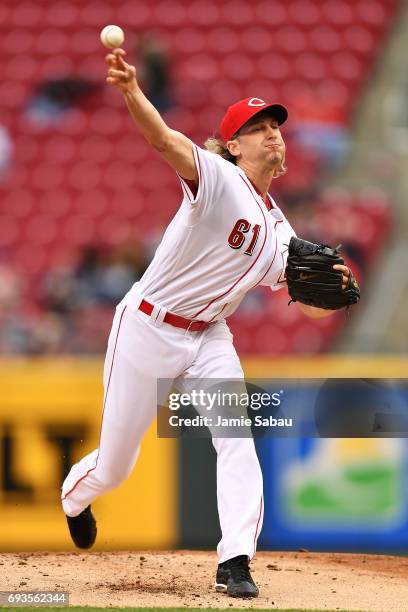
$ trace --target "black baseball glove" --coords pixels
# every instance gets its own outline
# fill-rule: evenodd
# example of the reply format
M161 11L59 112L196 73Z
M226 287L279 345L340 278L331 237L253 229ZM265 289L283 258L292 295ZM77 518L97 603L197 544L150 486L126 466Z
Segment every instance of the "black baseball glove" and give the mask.
M285 272L287 281L288 291L292 301L298 301L302 303L324 309L336 310L357 303L360 298L360 291L351 271L346 287L342 289L342 271L333 269L333 265L339 264L346 265L343 259L339 254L339 247L334 249L324 244L318 245L296 237L291 237L289 245L287 264Z

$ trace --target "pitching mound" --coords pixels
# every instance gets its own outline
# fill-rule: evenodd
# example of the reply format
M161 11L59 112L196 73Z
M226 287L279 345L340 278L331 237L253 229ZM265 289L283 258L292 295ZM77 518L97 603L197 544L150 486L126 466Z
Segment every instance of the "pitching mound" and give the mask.
M70 605L157 607L272 608L347 610L371 612L406 612L408 608L408 558L346 554L286 553L272 552L258 553L252 564L253 575L260 589L260 597L255 600L232 599L213 590L216 554L206 552L175 551L171 552L59 553L38 553L0 554L0 590L57 590L70 592Z

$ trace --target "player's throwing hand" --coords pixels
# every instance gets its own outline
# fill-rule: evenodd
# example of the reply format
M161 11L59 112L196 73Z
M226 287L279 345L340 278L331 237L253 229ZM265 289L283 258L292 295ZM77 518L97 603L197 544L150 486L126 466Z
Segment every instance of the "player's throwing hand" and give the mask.
M108 65L108 75L106 79L107 83L115 86L124 93L129 91L133 91L138 88L136 77L136 69L134 66L130 65L123 60L126 53L123 49L119 48L114 50L106 56L106 61Z

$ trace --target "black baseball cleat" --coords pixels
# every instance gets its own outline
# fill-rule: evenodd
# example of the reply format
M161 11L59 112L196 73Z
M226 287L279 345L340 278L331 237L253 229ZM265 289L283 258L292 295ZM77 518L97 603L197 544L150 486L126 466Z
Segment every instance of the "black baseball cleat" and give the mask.
M218 565L215 587L216 591L220 592L224 592L233 597L258 597L259 591L252 578L249 569L249 561L247 555L240 555Z
M85 549L90 548L94 543L96 538L97 532L96 522L91 510L91 506L90 505L82 511L78 516L74 517L66 516L67 521L71 537L73 541L78 548Z

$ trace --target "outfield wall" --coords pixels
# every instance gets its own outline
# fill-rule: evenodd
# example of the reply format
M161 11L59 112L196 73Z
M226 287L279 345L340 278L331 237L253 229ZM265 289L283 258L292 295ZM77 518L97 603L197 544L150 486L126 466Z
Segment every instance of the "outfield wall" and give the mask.
M59 500L61 481L69 466L98 446L102 401L102 360L4 360L0 362L0 550L72 550ZM94 505L99 522L99 535L96 549L162 549L180 546L213 547L219 536L215 495L215 455L209 440L158 440L154 423L143 442L141 454L133 474L121 487L99 499ZM314 542L330 541L330 531L340 532L346 550L354 542L352 533L364 523L364 508L370 509L373 530L378 524L391 542L390 528L398 528L398 538L405 543L408 530L406 445L397 443L395 467L400 477L394 481L394 510L387 525L381 516L373 515L367 500L383 490L370 488L360 498L360 515L357 523L344 520L351 511L337 502L336 511L330 518L322 515L322 508L303 504L301 495L295 498L298 502L292 523L282 523L289 497L282 496L285 488L276 478L290 468L290 461L299 462L304 454L304 446L288 454L285 443L279 453L276 439L258 449L264 470L266 499L265 522L261 543L266 547L299 547L301 541L312 547ZM367 358L245 359L243 365L247 376L263 378L318 377L406 378L408 360L385 356L380 358ZM352 447L342 444L338 451L343 460L353 453L363 457L366 464L375 464L380 447L357 441ZM330 528L316 538L309 536L323 516ZM325 451L320 448L319 461L325 463ZM377 549L383 549L383 543L378 542ZM361 486L352 490L362 491Z

